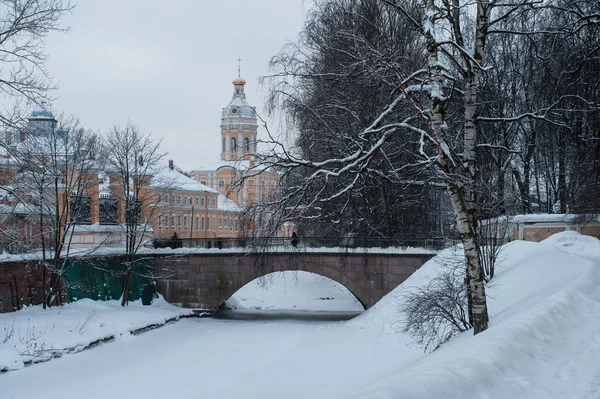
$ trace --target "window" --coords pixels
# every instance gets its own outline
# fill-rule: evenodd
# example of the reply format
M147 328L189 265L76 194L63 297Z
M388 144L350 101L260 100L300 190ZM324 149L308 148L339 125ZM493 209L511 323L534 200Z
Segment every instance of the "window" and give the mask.
M207 185L207 181L200 181L201 184L206 185Z
M164 199L164 203L165 201L168 205L169 201L169 195L167 194L165 194Z
M216 207L216 201L213 197L212 202L212 206L213 208Z
M174 229L176 226L175 219L175 215L172 215L171 220L172 221L171 225Z
M219 180L218 185L218 187L222 189L223 188L225 187L225 181L223 180Z
M216 216L214 216L212 217L213 221L212 223L213 227L213 232L216 232Z
M189 205L193 205L193 198L191 197L189 197Z
M201 231L204 231L205 229L205 219L203 215L201 218Z
M161 213L158 217L158 227L161 228L162 228L163 220L163 216Z
M220 216L219 221L219 230L222 230L222 219Z
M231 140L231 152L237 152L237 141L235 137L232 137Z
M166 215L165 218L165 228L168 228L169 226L169 215Z
M205 200L203 196L201 199L201 206L204 207L205 205Z
M206 230L209 231L210 231L210 217L207 217L207 226Z
M238 218L235 219L235 225L234 223L235 229L235 231L238 231Z
M177 227L180 228L181 228L181 215L177 215Z
M226 152L226 142L225 138L222 138L222 152Z
M170 205L174 205L175 197L174 195L171 195L170 200Z
M247 153L251 152L250 151L250 142L249 138L246 137L244 140L244 151Z
M195 205L198 206L199 204L199 198L197 195L195 198Z
M229 230L232 231L233 231L233 223L232 218L229 218Z
M157 202L162 202L162 194L158 194L158 197Z
M177 196L177 205L181 205L181 196Z
M188 220L188 219L187 215L184 215L184 228L187 228Z
M199 216L196 216L196 223L195 227L196 231L199 231Z

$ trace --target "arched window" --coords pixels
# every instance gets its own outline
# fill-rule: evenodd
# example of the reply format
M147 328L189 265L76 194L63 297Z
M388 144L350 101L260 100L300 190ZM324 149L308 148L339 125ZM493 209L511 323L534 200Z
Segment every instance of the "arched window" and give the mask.
M244 140L244 151L247 153L251 152L250 151L250 142L249 138L246 137Z
M222 138L222 152L226 152L226 142L225 138Z
M231 140L231 152L236 152L237 150L237 141L235 137L232 137Z
M197 195L195 198L195 205L198 206L199 204L199 198Z
M205 204L205 200L203 196L201 199L201 205L203 208Z

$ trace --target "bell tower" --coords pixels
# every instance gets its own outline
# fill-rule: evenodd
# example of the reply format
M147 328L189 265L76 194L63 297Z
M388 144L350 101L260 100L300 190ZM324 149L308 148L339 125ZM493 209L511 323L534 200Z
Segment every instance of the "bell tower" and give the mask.
M246 82L241 76L241 59L238 59L238 73L236 78L232 82L234 87L232 99L228 105L222 110L221 127L221 160L226 161L251 160L255 160L257 133L258 126L255 109L246 102L245 87Z

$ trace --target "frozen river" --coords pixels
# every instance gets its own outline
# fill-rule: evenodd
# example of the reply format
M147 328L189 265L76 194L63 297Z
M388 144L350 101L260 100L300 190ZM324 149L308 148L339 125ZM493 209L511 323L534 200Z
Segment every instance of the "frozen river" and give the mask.
M236 310L228 312L226 319L187 319L135 336L125 336L83 352L0 375L0 398L149 398L304 398L345 396L364 386L366 381L377 378L382 369L393 365L394 357L389 356L390 342L397 342L397 336L383 335L373 341L374 331L349 325L345 320L361 313L362 307L348 291L330 280L307 274L292 274L249 285L240 290L228 304Z
M130 398L294 398L339 397L365 386L365 379L376 379L383 358L393 362L394 357L389 355L389 346L373 340L372 332L349 327L346 322L217 320L213 319L186 319L159 329L134 336L123 337L115 342L106 343L89 350L16 371L0 375L0 397L5 398Z

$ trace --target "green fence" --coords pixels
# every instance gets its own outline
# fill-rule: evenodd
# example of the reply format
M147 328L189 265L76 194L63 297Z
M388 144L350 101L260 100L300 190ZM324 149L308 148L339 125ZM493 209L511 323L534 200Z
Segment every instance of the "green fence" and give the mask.
M81 258L66 261L65 267L66 271L63 275L68 302L76 301L83 298L87 298L95 300L111 300L120 298L123 285L123 259L115 258ZM150 277L152 263L151 259L144 259L136 261L129 292L129 300L136 300L141 299L144 305L149 305L156 294L156 285Z

